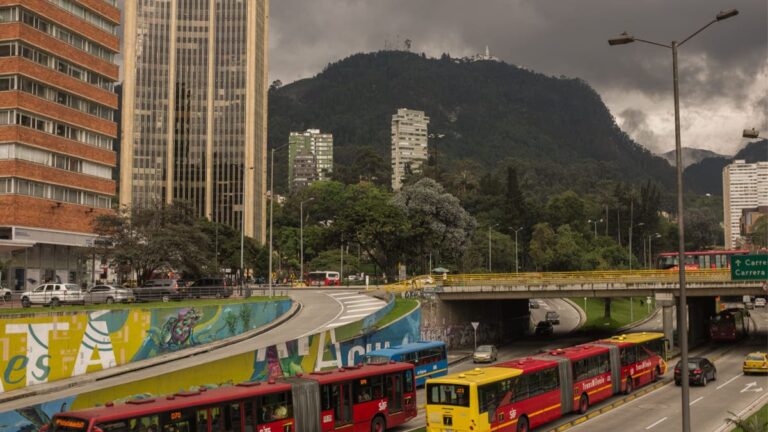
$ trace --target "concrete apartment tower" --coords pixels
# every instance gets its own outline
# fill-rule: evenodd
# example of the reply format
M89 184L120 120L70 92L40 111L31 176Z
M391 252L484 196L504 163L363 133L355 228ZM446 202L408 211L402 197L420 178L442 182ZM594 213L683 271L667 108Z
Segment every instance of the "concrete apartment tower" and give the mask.
M116 186L112 176L116 163L115 145L117 96L113 91L114 83L120 78L115 58L119 50L120 11L113 1L81 1L69 0L47 1L19 0L0 5L0 172L0 260L10 260L10 268L0 274L0 282L17 291L31 288L44 281L68 283L90 282L94 277L94 268L89 266L90 248L96 240L92 223L96 216L111 212Z
M128 206L179 200L190 202L200 216L244 230L245 235L264 241L266 232L266 173L268 0L136 0L125 2L125 65L124 80L120 187L120 204Z
M333 170L333 134L323 133L317 129L309 129L303 132L291 132L289 136L289 186L292 191L305 187L315 181L328 181Z
M748 163L743 160L737 160L723 169L723 200L724 222L724 242L726 250L740 247L740 221L743 210L757 207L768 206L768 162Z
M421 111L400 108L392 118L391 129L392 144L391 149L392 183L392 189L397 192L401 187L408 171L414 174L420 172L422 164L428 159L428 126L430 119Z

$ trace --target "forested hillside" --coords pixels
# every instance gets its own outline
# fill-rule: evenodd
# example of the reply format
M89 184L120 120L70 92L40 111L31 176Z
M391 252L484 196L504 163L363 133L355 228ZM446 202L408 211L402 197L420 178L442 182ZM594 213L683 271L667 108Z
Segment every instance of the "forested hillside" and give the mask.
M620 130L598 94L584 81L572 78L547 76L504 63L491 61L471 62L444 56L438 60L400 50L355 55L330 65L315 77L282 86L273 84L269 98L269 143L272 148L285 144L290 131L317 128L334 134L336 163L339 175L354 179L368 176L371 170L380 171L378 178L388 176L391 116L400 107L423 110L431 117L430 133L444 136L431 139L433 163L450 173L454 164L478 168L484 172L502 172L508 164L517 167L526 190L540 196L571 189L581 192L591 191L606 180L639 183L649 180L660 183L663 190L671 190L674 181L673 170L665 161L634 142ZM279 187L285 183L286 155L276 152L276 181ZM367 161L358 162L362 154Z

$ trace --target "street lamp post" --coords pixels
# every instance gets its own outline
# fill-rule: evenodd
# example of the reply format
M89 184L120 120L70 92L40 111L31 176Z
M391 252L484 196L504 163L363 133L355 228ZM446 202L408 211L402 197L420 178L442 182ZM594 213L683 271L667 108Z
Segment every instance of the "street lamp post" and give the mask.
M652 240L655 238L661 238L661 236L658 232L648 236L648 262L649 260L648 266L649 270L651 268L653 264L652 255Z
M678 325L681 353L681 376L688 377L688 359L687 320L686 311L687 299L686 294L684 256L685 252L684 233L682 155L681 144L678 79L677 48L714 23L730 18L739 14L735 8L718 13L714 19L696 31L679 43L674 41L669 45L637 38L630 35L625 32L618 38L608 40L610 45L620 45L638 41L665 48L671 49L673 61L673 77L675 137L678 222L678 257L680 265L678 266L680 290L679 294ZM681 379L682 389L682 432L690 432L689 380Z
M309 202L314 200L314 196L300 202L300 281L303 281L303 277L304 273L303 269L304 265L304 258L303 237L303 220L304 222L303 213L303 206L305 202Z
M498 227L498 223L494 225L489 225L488 230L488 270L490 274L492 271L492 228Z
M524 228L522 226L514 230L515 236L515 273L518 274L519 272L519 265L518 258L519 260L518 249L518 232Z
M242 165L242 171L241 204L241 218L240 253L240 295L242 296L243 289L244 271L244 239L245 217L245 185L246 169L245 165ZM253 167L252 167L247 168L252 171ZM216 252L218 253L218 249ZM218 231L218 224L217 229Z
M590 223L594 224L594 234L595 240L597 237L597 224L600 223L601 223L605 220L601 218L602 219L596 220L588 220L588 223Z
M270 178L269 197L270 201L269 216L269 246L268 269L269 274L268 277L268 282L269 296L273 297L274 293L273 280L273 215L274 193L274 157L275 151L279 150L288 146L287 144L271 149L270 160Z

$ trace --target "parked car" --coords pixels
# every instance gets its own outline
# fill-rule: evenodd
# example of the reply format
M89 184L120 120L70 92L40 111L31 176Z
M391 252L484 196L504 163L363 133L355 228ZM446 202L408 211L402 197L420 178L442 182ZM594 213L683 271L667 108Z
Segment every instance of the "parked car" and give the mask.
M535 335L540 336L551 336L554 332L554 328L552 323L548 321L539 321L535 328Z
M538 301L534 299L529 299L529 309L537 309L540 307Z
M754 307L766 307L766 299L763 297L757 297L754 302Z
M714 381L717 377L717 373L715 365L706 358L698 357L692 357L688 359L689 381L692 384L699 384L706 387L708 381ZM682 362L679 360L674 370L675 384L680 386L681 382L681 366Z
M218 298L229 298L233 293L232 282L222 277L208 277L199 279L191 283L185 290L187 296L197 298L207 296L212 296Z
M549 311L547 312L546 313L546 320L554 325L559 325L560 323L560 318L558 313L554 311Z
M0 296L3 300L3 301L7 302L11 301L12 297L12 293L10 289L6 288L0 288Z
M86 302L97 304L107 303L105 304L122 303L127 303L135 301L135 297L131 289L123 288L117 286L105 285L96 285L89 289L85 296Z
M473 363L484 362L493 362L497 361L497 355L498 357L497 348L493 345L479 345L475 350L473 354Z
M764 352L754 352L746 355L743 365L743 371L744 375L748 375L752 373L768 373L768 355Z
M26 308L36 304L57 307L62 304L84 304L84 298L79 286L74 284L48 283L40 285L31 291L24 291L20 297L22 306Z
M183 296L182 287L176 279L154 279L145 282L141 287L134 288L133 291L136 301L158 301L167 302L171 300L180 300Z

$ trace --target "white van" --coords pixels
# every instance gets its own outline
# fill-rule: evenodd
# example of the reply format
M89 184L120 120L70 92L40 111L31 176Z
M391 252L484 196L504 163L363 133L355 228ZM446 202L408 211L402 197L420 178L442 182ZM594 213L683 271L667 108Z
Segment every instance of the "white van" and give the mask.
M339 272L331 271L316 271L314 272L310 272L307 277L307 284L311 286L339 286L341 281Z

